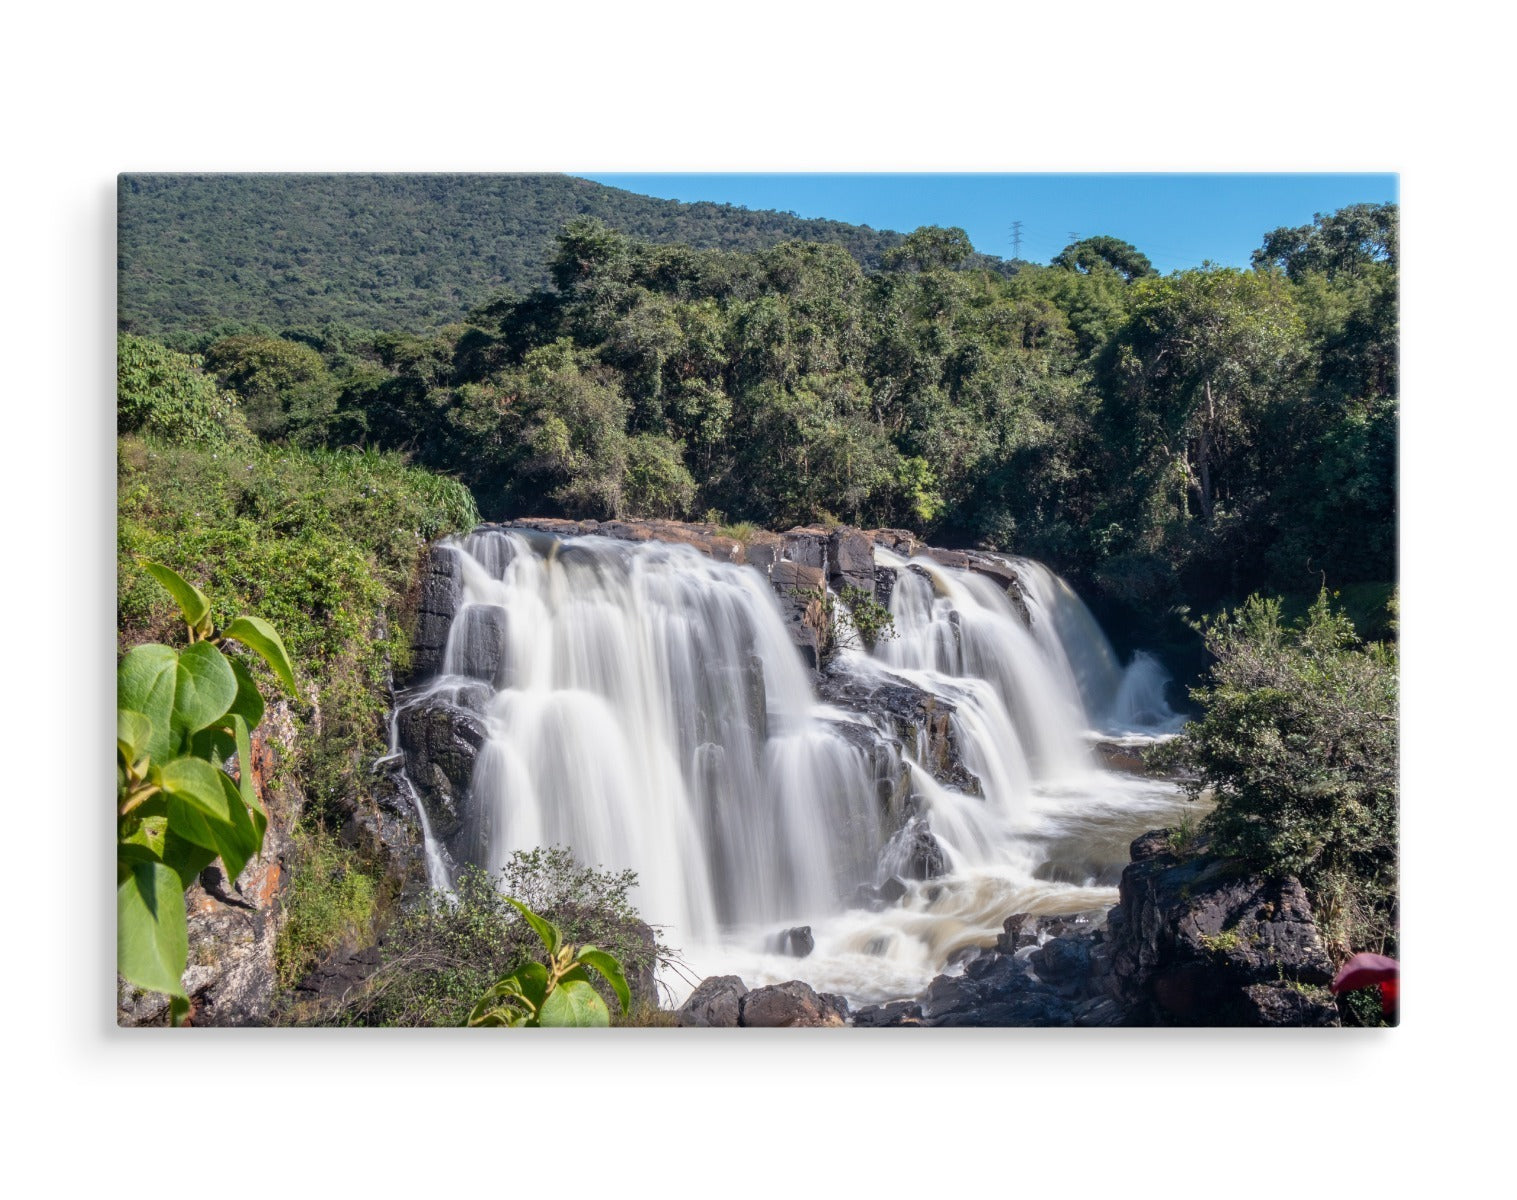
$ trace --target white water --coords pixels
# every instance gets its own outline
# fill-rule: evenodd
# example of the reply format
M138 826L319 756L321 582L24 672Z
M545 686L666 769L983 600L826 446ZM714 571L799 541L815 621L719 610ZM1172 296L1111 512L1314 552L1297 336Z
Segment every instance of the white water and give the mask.
M860 1002L915 994L964 947L991 944L1012 912L1077 912L1110 906L1130 838L1171 818L1180 798L1172 786L1099 770L1091 746L1095 732L1141 737L1172 730L1179 722L1163 703L1163 670L1143 655L1123 669L1093 618L1065 583L1036 563L1011 559L1031 615L1030 628L991 578L877 551L877 560L898 572L891 606L899 635L870 655L847 651L840 666L863 679L901 678L953 705L953 728L983 796L953 792L910 764L915 803L942 848L950 870L879 913L849 906L857 886L889 877L894 849L869 757L835 723L850 716L818 705L766 579L751 568L714 563L689 547L575 537L540 555L519 534L474 533L460 546L466 607L454 621L439 690L494 663L486 745L475 765L467 858L495 870L516 850L563 843L588 863L639 872L638 908L681 952L695 978L731 971L753 986L797 977ZM769 953L775 932L794 924L811 924L817 947L805 960Z

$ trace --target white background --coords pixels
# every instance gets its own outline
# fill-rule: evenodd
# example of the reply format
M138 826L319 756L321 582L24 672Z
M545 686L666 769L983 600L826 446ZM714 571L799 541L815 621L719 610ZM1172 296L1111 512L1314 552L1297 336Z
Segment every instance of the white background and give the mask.
M1512 518L1513 305L1508 46L1479 5L1177 4L833 4L324 5L269 3L22 7L7 18L3 283L7 707L3 945L7 1181L59 1194L305 1194L325 1185L356 1195L566 1192L924 1194L1313 1195L1390 1189L1472 1195L1509 1135L1513 993L1510 949ZM113 577L114 173L125 170L1400 170L1404 229L1404 1026L1387 1034L1104 1031L700 1035L645 1031L598 1037L281 1031L120 1033L111 1026L113 937L108 826Z

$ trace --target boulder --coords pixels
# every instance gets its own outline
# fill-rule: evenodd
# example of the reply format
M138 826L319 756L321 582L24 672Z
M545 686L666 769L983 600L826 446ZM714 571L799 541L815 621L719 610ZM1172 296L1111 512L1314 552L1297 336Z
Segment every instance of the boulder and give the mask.
M885 1004L868 1006L859 1010L852 1015L851 1023L856 1028L918 1027L923 1023L923 1013L920 1005L912 1001L894 1001Z
M890 876L885 882L879 885L864 884L859 886L855 891L852 902L853 907L879 911L896 903L907 893L906 885L897 876Z
M787 929L774 936L771 942L773 952L799 958L804 958L811 954L815 947L815 940L810 926L801 926Z
M852 586L861 589L867 594L873 594L875 587L875 571L873 545L867 536L859 530L847 527L840 527L831 533L828 543L828 561L829 582L834 589L840 591L843 586Z
M1119 906L1109 921L1113 970L1119 998L1145 1023L1181 1025L1337 1024L1337 1017L1309 1003L1332 978L1332 966L1314 922L1306 893L1294 876L1269 877L1250 872L1234 861L1203 852L1182 858L1171 851L1166 831L1153 831L1132 843L1133 862L1122 874ZM1259 993L1262 985L1276 990Z
M461 565L454 548L440 542L431 547L421 573L415 630L412 639L412 661L405 683L411 686L440 673L452 621L462 601L463 586Z
M454 623L443 665L448 672L478 680L496 689L509 685L506 660L509 614L504 607L486 604L467 604L459 611Z
M881 853L881 860L888 872L903 879L920 881L935 878L947 873L946 857L938 840L932 833L925 817L920 814L912 817L892 839Z
M484 723L476 714L435 696L401 709L397 719L399 742L406 757L407 774L425 807L435 837L446 841L462 828L467 818L466 803L476 757L489 736Z
M743 998L750 993L740 977L728 975L707 978L698 985L678 1011L679 1023L686 1027L707 1027L736 1028L740 1023Z
M741 997L740 1025L750 1028L794 1027L839 1027L847 1024L848 1010L846 1002L839 997L815 992L809 985L801 981L790 981L749 991Z

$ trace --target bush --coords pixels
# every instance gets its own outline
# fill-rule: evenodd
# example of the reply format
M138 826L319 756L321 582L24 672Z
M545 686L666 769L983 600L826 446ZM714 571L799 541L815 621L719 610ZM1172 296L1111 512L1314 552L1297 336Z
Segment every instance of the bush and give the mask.
M633 871L609 872L579 864L568 849L557 847L515 853L497 881L477 867L462 870L452 899L433 894L412 905L388 931L382 941L380 966L337 1019L343 1023L390 1026L454 1026L464 1024L479 998L500 979L515 972L541 952L537 938L507 899L509 895L557 925L568 942L594 945L620 960L630 981L646 975L671 952L655 938L650 942L627 894L637 881Z
M1203 630L1206 647L1215 658L1207 685L1191 692L1204 713L1162 757L1196 773L1190 789L1214 788L1217 806L1206 821L1217 848L1265 871L1296 874L1307 888L1331 949L1339 956L1364 949L1394 955L1396 943L1398 715L1397 659L1393 647L1360 644L1348 617L1334 609L1325 590L1302 620L1284 624L1279 602L1252 596L1241 609L1210 622Z
M119 433L140 432L175 442L193 443L222 442L244 431L236 412L236 396L219 388L214 380L203 372L201 358L174 352L146 339L125 335L118 339L117 417Z
M658 518L684 518L695 498L696 484L682 461L679 445L666 437L643 433L628 440L623 497L628 515Z
M355 853L339 844L331 834L318 827L296 831L289 886L284 898L287 920L276 941L275 962L280 985L288 988L345 942L362 940L370 934L374 920L378 889L374 878L364 870Z

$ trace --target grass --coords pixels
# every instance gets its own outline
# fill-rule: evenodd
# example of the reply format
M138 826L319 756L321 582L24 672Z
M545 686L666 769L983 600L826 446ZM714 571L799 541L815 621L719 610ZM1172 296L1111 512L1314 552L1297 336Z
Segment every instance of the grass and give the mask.
M375 879L364 870L356 853L340 845L333 836L319 827L296 830L290 884L284 898L287 917L276 942L275 963L279 984L288 988L345 942L363 942L371 936L376 917L379 888Z

